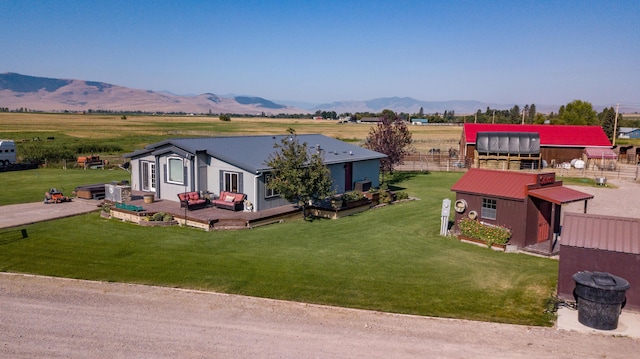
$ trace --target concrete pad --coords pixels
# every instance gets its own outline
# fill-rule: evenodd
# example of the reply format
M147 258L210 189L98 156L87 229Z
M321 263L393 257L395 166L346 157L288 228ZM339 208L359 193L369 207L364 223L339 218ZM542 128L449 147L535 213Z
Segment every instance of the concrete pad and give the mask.
M556 327L560 330L573 331L588 334L597 334L613 336L624 336L634 338L640 338L640 312L625 310L623 309L618 321L618 327L614 330L600 330L588 327L582 324L578 321L578 310L565 307L559 307L557 314L557 322Z
M70 202L45 204L41 202L28 203L0 206L0 228L9 228L26 225L48 220L68 217L91 212L98 210L102 201L75 198Z

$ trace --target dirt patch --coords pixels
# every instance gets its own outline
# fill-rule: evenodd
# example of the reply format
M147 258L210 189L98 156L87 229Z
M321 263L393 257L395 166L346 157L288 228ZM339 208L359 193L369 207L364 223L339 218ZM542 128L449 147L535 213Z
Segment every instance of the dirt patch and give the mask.
M323 358L425 358L596 358L633 358L640 349L640 339L583 334L555 329L401 315L196 291L126 284L96 282L23 275L0 274L0 342L2 357L21 358L46 357L50 358L119 357L162 357Z

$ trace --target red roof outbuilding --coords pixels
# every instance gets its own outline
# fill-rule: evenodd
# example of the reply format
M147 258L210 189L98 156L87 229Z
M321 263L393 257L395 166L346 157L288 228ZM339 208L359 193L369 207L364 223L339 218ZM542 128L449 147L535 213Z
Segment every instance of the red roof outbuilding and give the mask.
M562 147L604 147L611 148L611 143L601 126L552 125L532 125L510 124L487 124L465 123L463 129L464 138L467 144L475 144L476 138L478 132L533 132L539 134L541 146Z

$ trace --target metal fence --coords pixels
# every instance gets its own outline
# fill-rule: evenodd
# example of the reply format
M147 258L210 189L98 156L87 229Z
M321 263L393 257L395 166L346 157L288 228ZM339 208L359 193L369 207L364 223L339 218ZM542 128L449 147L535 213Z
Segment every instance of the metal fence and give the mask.
M448 153L436 153L432 151L429 153L416 153L409 155L404 158L404 163L395 167L396 171L426 172L430 171L435 172L463 172L474 165L457 155L453 156ZM521 171L534 172L555 172L558 177L590 178L595 180L598 178L621 179L629 179L636 180L640 179L640 166L626 163L617 163L614 167L607 169L593 169L585 168L577 169L573 167L568 168L560 167L553 168L549 167L540 169L521 169Z

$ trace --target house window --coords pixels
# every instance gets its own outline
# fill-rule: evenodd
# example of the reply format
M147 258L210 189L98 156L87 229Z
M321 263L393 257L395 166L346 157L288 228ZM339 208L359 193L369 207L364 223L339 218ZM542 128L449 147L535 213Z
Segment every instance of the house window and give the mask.
M180 184L184 184L184 161L182 158L174 157L168 157L168 175L167 182L171 183Z
M265 174L265 198L270 198L279 196L279 194L276 190L269 188L269 184L272 180L273 178L273 174Z
M497 201L494 199L483 198L482 201L481 217L486 219L490 219L494 220L496 219L497 205Z
M239 186L238 173L230 172L224 172L224 181L223 185L224 191L229 192L239 192Z

